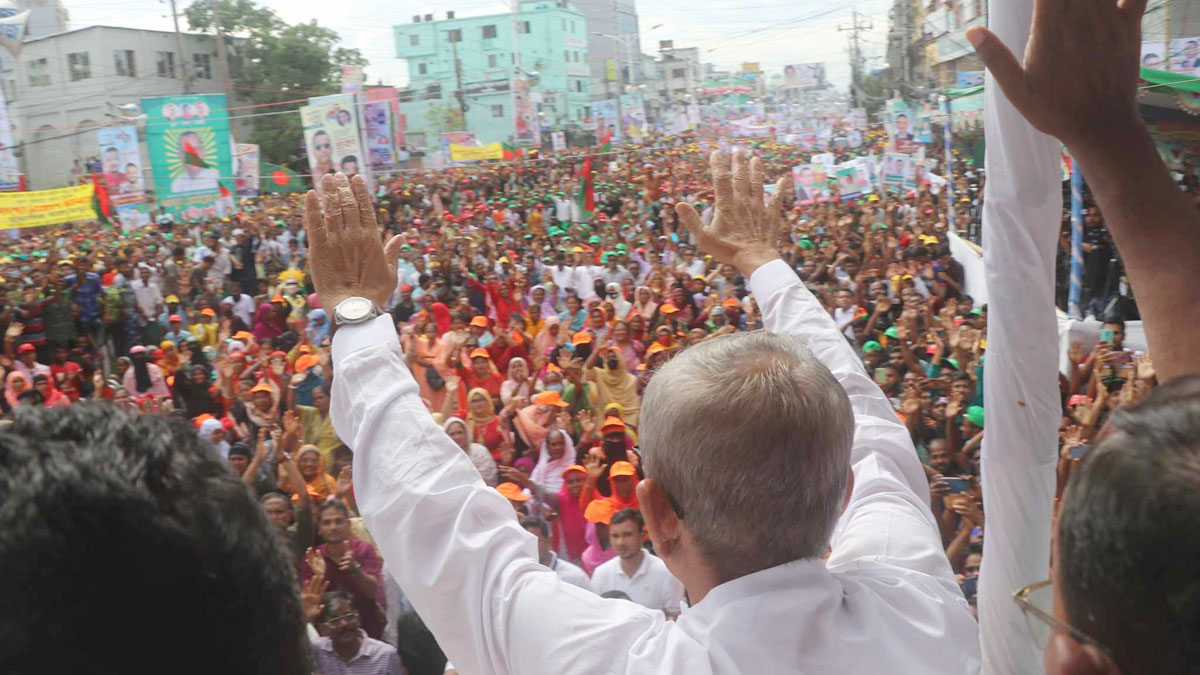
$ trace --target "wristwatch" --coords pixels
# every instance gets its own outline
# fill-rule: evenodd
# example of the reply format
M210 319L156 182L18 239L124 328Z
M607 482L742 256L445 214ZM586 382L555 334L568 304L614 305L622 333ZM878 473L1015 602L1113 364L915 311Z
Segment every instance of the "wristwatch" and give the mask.
M340 302L333 310L333 325L337 327L348 325L355 325L365 323L381 315L382 311L374 302L362 297L349 297Z

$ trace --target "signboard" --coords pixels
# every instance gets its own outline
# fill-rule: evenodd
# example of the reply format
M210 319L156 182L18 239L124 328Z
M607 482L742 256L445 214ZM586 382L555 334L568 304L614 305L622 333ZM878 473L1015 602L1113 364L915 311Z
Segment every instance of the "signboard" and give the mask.
M361 93L363 89L364 74L362 65L341 65L341 91L344 93Z
M392 118L389 103L384 101L367 102L363 108L364 127L366 132L367 151L371 168L375 170L392 170L395 166L394 139L392 128Z
M137 203L143 201L145 188L136 125L123 125L121 126L104 128L97 131L102 177L113 205L118 206Z
M622 137L629 139L640 139L646 136L647 128L646 116L641 93L620 95L621 125Z
M534 111L531 95L531 81L526 78L517 78L513 80L514 140L516 145L526 147L540 145L540 130L537 117Z
M511 90L510 79L495 79L485 81L465 83L462 88L463 97L474 97L498 94L508 94Z
M17 159L13 153L14 141L7 103L3 90L0 88L0 191L13 191L20 188L20 177Z
M310 99L320 102L300 107L303 130L314 188L320 191L321 176L331 173L341 172L350 177L361 171L364 154L362 150L358 126L353 108L354 98L351 94Z
M470 146L454 144L449 144L450 157L453 162L457 162L487 160L503 159L504 155L503 145L499 142L495 142L487 145L477 146Z
M244 144L238 143L235 149L235 186L237 197L257 197L259 193L260 177L260 147L255 144Z
M227 215L219 203L221 195L233 195L233 161L226 98L223 94L197 94L142 99L141 106L148 119L146 126L146 139L158 205L166 212L187 219Z
M97 215L93 208L94 186L89 183L80 186L29 192L17 192L6 194L0 194L0 229L14 229L63 223L80 220L96 219Z
M591 102L592 119L594 120L596 140L600 142L607 138L614 142L620 141L622 136L619 126L620 119L617 99L605 99Z
M792 64L784 67L784 86L802 89L815 89L823 87L825 83L825 69L823 63Z

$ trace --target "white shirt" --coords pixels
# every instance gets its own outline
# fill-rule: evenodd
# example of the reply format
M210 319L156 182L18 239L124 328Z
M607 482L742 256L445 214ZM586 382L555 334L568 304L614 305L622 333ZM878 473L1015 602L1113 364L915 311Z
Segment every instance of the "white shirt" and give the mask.
M243 293L236 298L233 296L227 296L224 300L232 302L232 312L236 316L248 327L253 328L253 319L256 307L252 296Z
M769 331L795 336L828 367L849 394L857 425L851 457L856 482L848 504L834 529L829 560L804 559L763 570L720 584L672 623L660 611L605 599L568 584L538 561L535 537L520 526L507 499L485 485L469 458L435 423L420 398L418 385L407 368L391 316L340 329L333 340L334 377L331 416L336 432L354 451L354 486L358 507L384 558L449 659L465 673L504 675L547 673L772 673L848 673L977 674L981 665L977 627L948 562L928 502L928 484L907 431L827 313L785 262L776 260L758 269L749 281Z
M622 567L620 557L611 558L596 568L593 572L591 583L592 590L598 595L611 591L619 591L627 595L633 602L648 608L665 612L669 616L679 615L681 608L681 602L684 597L684 589L682 583L670 573L665 564L661 559L643 550L641 554L642 558L638 568L632 576L627 576Z
M561 290L565 290L573 287L573 268L569 266L560 267L555 265L550 268L552 278L556 286Z
M211 168L201 168L196 176L191 178L186 169L171 182L171 191L176 194L197 191L216 191L218 187L218 171Z
M834 322L847 338L851 339L855 338L853 327L852 325L858 312L857 306L853 305L847 308L835 307L833 311L833 318Z
M551 563L547 566L566 582L583 589L591 591L591 581L584 570L572 563L559 557L556 553L551 552Z
M131 281L131 287L133 291L135 302L142 317L148 320L157 316L159 307L163 305L163 297L160 287L153 279L146 283L138 278Z

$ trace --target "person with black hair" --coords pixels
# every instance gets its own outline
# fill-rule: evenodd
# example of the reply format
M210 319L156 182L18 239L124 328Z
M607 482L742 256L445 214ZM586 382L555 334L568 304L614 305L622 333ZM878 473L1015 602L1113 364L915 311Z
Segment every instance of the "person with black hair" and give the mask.
M627 594L632 601L648 608L662 611L669 617L679 615L684 597L684 589L682 583L672 575L662 560L641 547L645 535L643 517L637 509L627 508L616 512L612 517L609 527L609 539L617 556L599 565L593 572L591 582L592 591L602 595L610 591L619 591Z
M576 565L559 557L552 549L550 524L544 519L538 516L527 516L520 520L521 526L537 538L539 562L554 571L566 582L584 589L591 590L591 583L586 572Z
M0 618L0 672L16 675L39 673L168 671L182 674L243 673L309 673L309 653L294 572L263 511L220 457L202 445L188 425L162 416L134 416L104 404L82 403L59 409L32 408L17 410L12 426L0 436L0 564L5 610ZM116 611L131 621L114 621Z
M386 600L382 579L382 560L373 545L365 540L350 538L350 511L345 503L335 498L331 498L318 506L316 522L317 533L323 543L309 550L301 567L301 578L304 583L316 575L326 579L333 590L345 591L352 596L354 605L367 634L378 639L382 637L386 622L385 608Z
M322 595L319 612L313 621L322 637L311 640L312 655L314 663L320 673L331 674L344 672L400 675L401 669L396 647L368 636L363 630L352 596L344 591L332 591Z

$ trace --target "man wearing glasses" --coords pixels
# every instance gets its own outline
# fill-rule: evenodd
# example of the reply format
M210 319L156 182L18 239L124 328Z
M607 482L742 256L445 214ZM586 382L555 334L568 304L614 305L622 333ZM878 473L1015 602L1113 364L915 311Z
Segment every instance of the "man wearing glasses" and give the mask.
M361 627L358 613L354 608L353 599L347 592L335 591L324 594L314 623L322 636L311 640L313 660L318 672L328 675L344 673L383 675L400 675L400 663L396 648L382 641L368 637ZM306 596L306 610L311 612L311 604Z

